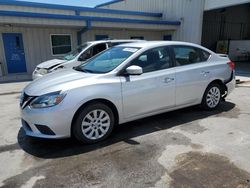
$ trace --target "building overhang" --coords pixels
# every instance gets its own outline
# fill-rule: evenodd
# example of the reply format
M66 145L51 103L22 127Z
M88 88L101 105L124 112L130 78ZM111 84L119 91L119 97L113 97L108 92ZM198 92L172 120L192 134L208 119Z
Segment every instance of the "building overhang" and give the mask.
M98 13L111 14L128 15L141 16L152 17L156 17L160 18L162 17L162 13L148 12L137 11L121 10L110 9L98 8L84 7L65 5L53 4L43 3L31 2L19 1L1 0L0 3L0 5L2 5L19 6L24 7L41 8L46 9L67 10L75 11L77 15L80 12L89 12Z
M4 18L4 17L8 17L29 18L37 19L58 20L65 20L69 21L76 22L76 24L80 24L76 21L84 21L103 23L103 27L105 27L105 23L129 24L137 24L150 25L171 26L178 26L182 23L179 21L175 21L157 20L153 20L133 19L123 18L105 17L91 16L71 15L56 14L40 13L27 12L17 11L12 11L0 10L0 14L1 18L0 19L0 23L4 21L2 20L7 20L11 25L11 20L5 19ZM32 22L27 19L27 23L25 24L32 24ZM40 23L43 24L47 24L44 21ZM69 24L67 21L67 25ZM72 24L69 25L73 26ZM25 20L22 21L25 22Z

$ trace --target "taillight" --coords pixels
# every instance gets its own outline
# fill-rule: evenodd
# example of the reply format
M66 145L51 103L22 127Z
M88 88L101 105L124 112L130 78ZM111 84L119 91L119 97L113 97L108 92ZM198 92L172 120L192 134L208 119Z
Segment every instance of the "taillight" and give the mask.
M232 71L235 69L235 63L231 61L227 63Z

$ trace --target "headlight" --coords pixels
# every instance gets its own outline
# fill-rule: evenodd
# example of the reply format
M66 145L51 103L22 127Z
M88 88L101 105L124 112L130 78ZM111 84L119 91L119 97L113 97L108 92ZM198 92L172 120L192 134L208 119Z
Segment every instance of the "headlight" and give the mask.
M37 72L42 75L44 75L48 73L48 70L43 68L37 68Z
M43 95L36 98L30 103L30 106L33 108L43 108L50 107L54 106L58 104L63 100L66 95L65 93L61 93L60 91L56 92L55 92Z

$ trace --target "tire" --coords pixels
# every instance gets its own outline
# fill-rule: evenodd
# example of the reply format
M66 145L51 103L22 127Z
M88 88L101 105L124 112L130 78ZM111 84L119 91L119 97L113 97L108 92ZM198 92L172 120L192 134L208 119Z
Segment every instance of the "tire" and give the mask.
M207 88L203 96L202 103L201 102L201 107L206 110L213 110L217 108L220 104L222 98L221 93L221 88L219 84L213 83L207 87Z
M111 133L113 129L115 121L113 111L106 105L102 103L98 102L99 103L93 103L89 104L81 110L77 117L76 118L75 122L73 125L73 134L77 140L83 143L95 143L103 140L107 138Z

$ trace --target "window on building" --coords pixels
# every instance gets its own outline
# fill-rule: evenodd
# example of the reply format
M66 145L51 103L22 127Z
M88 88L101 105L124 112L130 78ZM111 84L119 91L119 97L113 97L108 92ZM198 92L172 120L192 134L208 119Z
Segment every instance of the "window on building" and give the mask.
M170 57L168 48L166 47L160 47L158 48L150 49L142 54L134 60L132 61L131 65L136 65L142 67L144 73L161 70L173 67L172 64Z
M164 35L163 38L164 41L172 41L172 35Z
M96 35L95 38L97 40L106 40L110 37L107 35Z
M176 66L180 66L192 64L197 63L199 63L203 61L201 57L200 50L197 48L189 46L174 46L173 49L174 49L176 64Z
M71 40L71 35L67 34L53 34L52 33L51 38L52 54L55 55L61 55L69 53L72 49Z
M142 36L131 36L131 39L135 39L144 40L144 37Z

